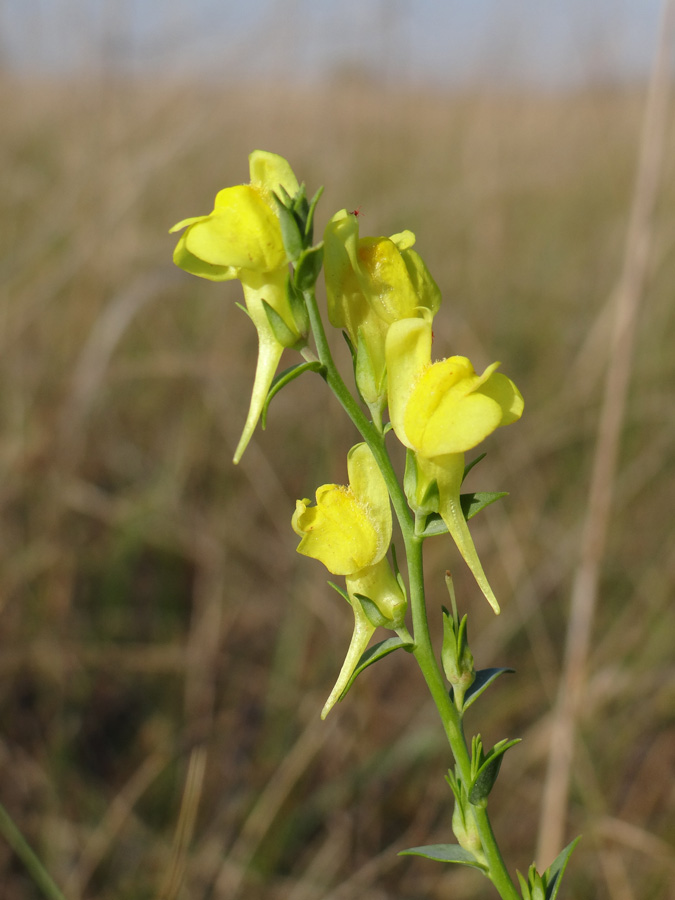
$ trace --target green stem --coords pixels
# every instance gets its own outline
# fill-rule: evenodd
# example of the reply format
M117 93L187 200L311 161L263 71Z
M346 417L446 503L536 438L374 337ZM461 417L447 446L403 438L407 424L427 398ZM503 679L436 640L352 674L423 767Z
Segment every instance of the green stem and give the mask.
M65 900L65 897L52 879L35 853L29 845L9 814L0 803L0 831L16 854L20 858L34 882L48 900Z
M464 733L461 716L451 700L433 650L428 623L424 593L423 560L422 547L423 539L413 534L407 536L404 532L408 570L413 629L415 644L414 654L437 708L463 784L468 786L471 782L471 760ZM520 900L520 895L509 874L496 841L487 810L478 806L472 806L475 822L488 865L488 875L503 900Z
M422 549L423 539L415 534L414 519L386 449L383 434L368 419L346 386L333 361L313 289L304 293L318 356L322 366L321 374L372 451L385 480L400 527L406 551L414 641L414 654L437 708L463 783L468 786L471 781L471 760L464 733L461 716L452 702L433 650L428 623L425 598ZM474 817L488 866L488 875L503 900L520 900L520 895L509 875L497 844L486 808L473 806Z
M346 386L333 360L313 290L303 292L307 308L318 356L323 368L320 373L331 389L353 423L371 449L386 482L399 523L402 529L413 531L413 519L385 446L383 435L366 416Z

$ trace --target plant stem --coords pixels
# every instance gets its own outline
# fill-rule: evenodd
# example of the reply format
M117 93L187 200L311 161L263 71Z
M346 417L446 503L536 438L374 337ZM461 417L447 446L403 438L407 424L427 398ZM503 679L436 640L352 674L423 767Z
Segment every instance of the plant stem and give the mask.
M464 733L461 717L451 700L442 676L434 653L429 630L424 592L422 544L423 539L413 534L406 536L404 532L409 579L410 597L415 645L413 652L438 710L454 758L463 784L468 786L471 782L471 760ZM488 875L503 900L520 900L520 896L507 870L495 838L487 811L484 807L472 806L475 822L488 865Z
M333 360L313 290L304 291L304 297L307 307L318 356L323 368L320 373L373 453L387 485L398 520L401 528L413 533L413 518L385 447L384 436L368 419L346 386Z
M415 534L414 519L386 449L383 434L368 419L346 386L333 360L314 293L312 289L304 294L319 359L323 367L321 374L372 451L385 480L400 527L406 551L414 641L413 652L439 713L454 758L464 785L471 783L471 760L464 733L461 717L451 700L437 662L430 636L425 600L422 547L424 539ZM520 895L509 875L497 844L486 808L472 805L476 825L488 865L488 875L503 900L520 900Z
M0 831L16 854L21 860L28 871L33 881L48 900L65 900L65 897L46 870L38 857L29 845L9 814L2 804L0 804Z

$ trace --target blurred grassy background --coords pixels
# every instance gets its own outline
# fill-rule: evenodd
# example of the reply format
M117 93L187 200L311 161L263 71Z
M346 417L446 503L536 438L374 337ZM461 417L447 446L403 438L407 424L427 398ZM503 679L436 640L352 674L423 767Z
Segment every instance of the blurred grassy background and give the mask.
M411 229L446 301L435 322L436 356L465 353L478 368L498 357L527 397L524 421L487 442L488 457L471 478L474 489L507 489L511 496L475 521L474 538L505 611L495 620L449 545L440 539L427 545L431 619L438 634L445 567L453 567L461 606L470 610L472 645L478 666L515 666L471 711L468 725L486 739L525 738L507 758L490 806L509 864L525 871L534 853L551 705L557 684L571 578L576 563L608 335L607 302L621 265L643 102L641 90L597 87L576 92L395 90L354 70L315 90L265 82L233 87L100 75L59 82L3 74L1 155L0 436L0 796L70 899L155 898L168 877L188 762L203 781L180 897L263 900L489 898L492 890L475 874L395 855L404 846L450 839L451 796L442 779L450 760L434 713L411 659L394 656L361 677L347 700L322 724L317 715L338 671L351 629L348 615L317 564L297 556L290 520L296 496L312 496L317 483L345 480L344 454L355 438L319 378L306 377L280 394L239 468L230 461L245 416L255 357L254 331L237 307L239 287L199 282L172 268L173 222L209 211L217 189L248 179L246 154L256 146L282 153L311 190L324 183L318 227L338 208L360 206L366 235ZM675 897L674 524L675 157L671 127L651 268L637 342L636 362L576 764L568 835L585 834L570 867L565 897L622 899ZM12 900L38 896L20 864L0 843L0 896Z

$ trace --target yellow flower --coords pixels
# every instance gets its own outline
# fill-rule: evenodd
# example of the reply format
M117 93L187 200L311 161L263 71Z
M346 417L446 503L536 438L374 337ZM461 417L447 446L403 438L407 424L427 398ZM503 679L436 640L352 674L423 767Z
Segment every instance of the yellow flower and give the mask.
M388 328L395 321L420 315L421 307L435 314L439 307L441 298L439 290L421 258L412 248L416 238L409 230L389 237L360 237L357 216L342 209L329 221L324 233L324 265L329 319L334 327L346 330L357 353L356 380L361 395L371 408L383 408L386 401L385 341Z
M330 484L321 486L316 492L316 505L311 507L308 499L298 500L292 522L295 532L301 537L298 552L321 561L332 574L345 576L347 591L354 614L354 629L347 655L336 683L322 711L323 719L342 694L375 629L358 596L367 597L377 608L383 617L395 627L402 622L405 613L406 601L385 557L391 541L392 527L391 511L387 487L371 451L364 442L353 447L348 455L349 486Z
M294 345L303 340L292 314L286 288L288 265L274 196L282 187L293 197L298 191L298 182L287 161L276 154L258 150L249 155L251 183L223 189L217 194L213 211L207 215L184 219L171 228L171 232L185 229L174 251L174 263L189 273L215 281L238 279L242 285L247 309L258 333L259 354L250 407L245 426L234 456L235 463L239 461L255 429L284 347ZM272 308L283 324L274 330L264 304Z
M431 326L429 317L400 321L392 325L387 336L386 355L389 383L389 407L391 422L400 441L417 454L417 498L421 500L433 482L437 482L439 497L439 512L481 589L497 613L499 606L481 566L465 519L461 509L459 492L464 469L464 452L474 447L495 430L520 418L523 410L523 398L511 380L496 371L498 363L491 364L481 375L476 374L468 358L456 356L431 364Z

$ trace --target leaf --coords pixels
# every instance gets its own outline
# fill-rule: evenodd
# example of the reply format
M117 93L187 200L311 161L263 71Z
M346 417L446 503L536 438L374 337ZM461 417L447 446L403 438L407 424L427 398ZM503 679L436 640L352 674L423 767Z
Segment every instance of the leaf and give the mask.
M499 773L504 753L513 746L519 743L521 739L513 739L500 742L494 746L485 760L478 770L468 791L469 801L475 805L486 805L487 798L493 787Z
M516 872L520 887L523 900L531 900L531 894L528 883L524 876L523 876L519 870L516 870Z
M266 420L268 408L271 401L275 394L279 392L282 388L305 372L306 371L321 371L322 365L318 360L299 364L290 367L277 375L272 382L263 407L261 418L262 428L266 428Z
M508 496L508 492L475 492L473 493L465 493L460 495L460 503L464 517L467 521L474 517L480 511L503 497ZM430 537L448 533L448 528L438 513L430 513L427 518L424 529L419 533L419 537Z
M463 514L467 521L474 517L480 511L503 497L508 496L508 492L475 492L473 493L465 493L460 495L460 502Z
M471 686L467 689L464 697L463 710L472 704L501 674L508 673L514 673L515 670L511 668L489 668L481 670L477 670L474 681Z
M462 864L480 869L482 871L487 871L486 867L481 863L468 851L464 849L458 844L433 844L425 846L415 847L400 851L398 855L414 855L441 862Z
M389 638L367 649L362 655L339 699L342 699L350 688L357 676L366 668L399 648L403 648L408 652L412 652L413 644L406 642L397 636Z
M328 580L328 585L332 588L351 606L351 601L348 595L344 590L334 583Z
M488 453L484 452L477 457L466 465L463 472L462 481L464 481L471 470L475 466L484 459L487 454Z
M556 900L564 873L570 857L578 842L581 836L578 836L569 844L563 849L546 871L544 879L546 884L546 900Z
M438 513L432 513L427 518L425 526L418 536L425 538L448 533L447 527Z

